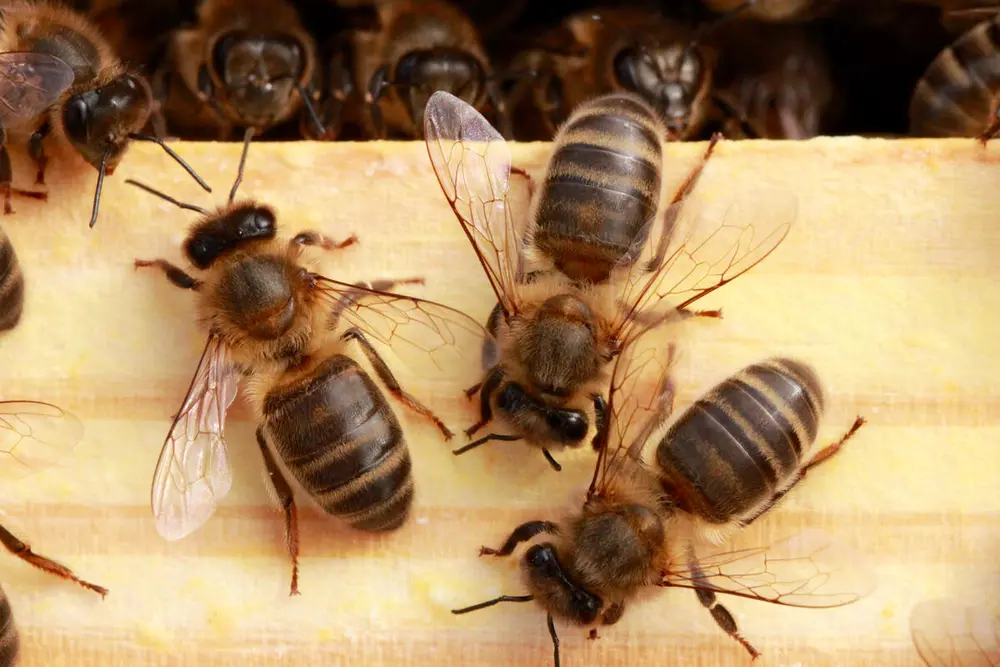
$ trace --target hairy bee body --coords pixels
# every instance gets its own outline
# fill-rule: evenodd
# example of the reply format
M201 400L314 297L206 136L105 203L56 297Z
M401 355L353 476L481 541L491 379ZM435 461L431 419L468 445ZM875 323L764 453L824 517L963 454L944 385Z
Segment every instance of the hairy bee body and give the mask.
M718 385L695 403L671 426L656 448L656 459L665 490L684 509L710 524L724 524L745 519L765 503L797 481L809 447L815 439L824 404L822 387L812 369L802 363L787 359L771 359L747 367Z
M596 98L578 107L556 135L554 151L547 168L540 192L534 205L532 246L548 256L556 268L573 280L599 283L607 281L613 268L630 253L636 255L642 247L640 234L648 235L647 223L655 216L659 208L665 127L651 106L636 95L618 92Z
M398 528L406 519L412 500L414 487L409 454L400 423L379 388L356 362L343 354L335 354L298 372L292 372L267 393L262 406L262 425L266 435L294 477L327 512L346 521L355 528L368 531L383 531Z
M10 603L4 592L0 588L0 667L13 667L18 663L20 642Z
M4 231L0 228L0 331L11 329L19 322L23 308L25 284L23 275L13 246L9 238Z
M909 108L910 132L914 136L937 137L974 137L980 135L994 119L997 110L993 106L1000 88L1000 14L993 19L978 24L941 52L932 62L914 89Z

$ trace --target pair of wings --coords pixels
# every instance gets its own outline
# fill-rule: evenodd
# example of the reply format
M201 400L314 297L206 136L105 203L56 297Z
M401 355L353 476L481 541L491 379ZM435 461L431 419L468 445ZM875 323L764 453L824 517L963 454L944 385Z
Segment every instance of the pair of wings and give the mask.
M982 607L967 605L952 599L941 598L924 600L914 607L910 619L910 628L915 647L923 660L929 667L1000 667L1000 618Z
M691 215L690 202L683 199L647 222L644 230L636 236L636 243L614 272L615 290L620 294L618 310L611 328L611 337L623 346L641 327L641 316L650 310L683 308L751 269L773 251L786 236L796 215L797 201L791 194L771 193L764 205L751 205L748 198L730 207L722 217ZM425 132L427 151L442 190L474 249L506 316L516 315L523 307L520 291L523 272L521 246L533 222L517 220L509 201L511 151L503 138L477 110L455 96L440 90L431 96L425 110Z
M83 425L76 416L60 407L49 403L33 401L0 401L0 478L20 479L55 465L67 458L83 438Z
M49 54L34 52L0 52L0 121L5 129L11 129L27 123L53 105L72 85L75 77L73 69L62 60Z
M219 501L229 492L232 482L232 473L224 432L226 413L236 396L241 375L227 345L214 334L209 337L188 391L168 433L155 468L151 489L151 505L159 534L169 540L178 540L200 528L214 513ZM313 274L316 295L329 309L331 330L349 327L360 329L369 339L393 352L403 364L422 377L464 377L470 369L479 369L481 346L490 336L483 326L461 312L435 302L350 284Z

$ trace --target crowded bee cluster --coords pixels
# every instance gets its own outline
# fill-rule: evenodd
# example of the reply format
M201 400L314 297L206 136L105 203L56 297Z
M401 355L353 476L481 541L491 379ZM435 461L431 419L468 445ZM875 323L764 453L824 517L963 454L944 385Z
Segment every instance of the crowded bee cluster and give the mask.
M675 415L675 355L683 344L682 325L723 317L708 297L779 252L800 211L794 193L768 192L766 214L737 195L724 216L696 215L687 210L702 173L731 141L805 138L833 134L953 136L986 142L1000 127L994 79L1000 68L994 11L953 1L776 0L639 3L591 7L583 3L267 0L98 0L74 3L4 0L0 7L0 179L7 221L17 221L17 198L49 199L44 176L51 156L98 171L89 227L99 220L102 189L135 140L156 144L206 192L212 188L171 144L177 140L243 141L226 203L210 211L132 177L125 182L194 216L180 250L190 269L155 256L134 258L134 267L191 293L206 343L188 389L171 421L150 484L151 520L164 540L181 541L208 523L234 483L225 420L239 392L248 403L267 480L284 517L291 597L300 593L298 492L353 530L387 534L408 523L420 483L397 406L432 425L457 457L501 441L516 456L543 456L555 475L562 453L593 455L592 477L578 480L583 502L569 516L534 519L485 538L480 557L519 556L523 589L452 610L460 616L502 603L530 603L544 618L556 667L562 663L558 625L590 632L615 624L655 588L690 588L712 619L753 660L762 654L723 601L739 598L815 610L853 604L872 592L876 581L859 556L832 535L812 529L755 549L725 549L726 541L772 510L796 486L865 430L865 416L839 426L840 438L818 441L828 396L814 367L792 356L769 357L740 369ZM245 168L256 140L398 140L424 141L430 170L491 287L495 306L485 321L419 295L423 277L348 282L313 270L317 258L356 250L364 236L331 236L279 218L272 205L239 195ZM41 470L82 440L86 426L68 410L33 396L0 401L0 465ZM915 647L928 665L951 665L959 651L987 653L980 642L960 642L996 619L972 609L968 627L956 627L954 603L938 600L913 610ZM397 376L396 355L422 376L448 381L469 399L471 422L458 435L427 398L411 393ZM0 337L21 324L27 283L12 242L0 228ZM24 562L103 596L110 592L31 548L0 525L0 543ZM669 141L705 141L695 166L675 189L662 174ZM551 153L540 179L515 165L509 141L551 141ZM0 667L17 665L19 645L12 607L0 593ZM24 154L36 173L14 173L10 153ZM886 84L869 76L881 67Z

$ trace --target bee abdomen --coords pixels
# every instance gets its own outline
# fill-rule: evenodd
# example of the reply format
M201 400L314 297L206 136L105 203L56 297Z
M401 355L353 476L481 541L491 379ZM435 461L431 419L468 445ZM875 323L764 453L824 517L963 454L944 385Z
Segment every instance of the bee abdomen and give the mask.
M19 637L14 620L12 610L8 599L2 590L0 590L0 667L13 667L17 662L19 654Z
M1000 87L1000 17L981 23L963 35L934 59L915 88L910 105L910 133L917 136L945 137L950 136L976 136L984 131L988 125L992 98Z
M555 150L548 167L536 211L535 245L553 259L559 269L573 279L602 282L616 263L634 248L647 222L657 213L659 203L664 132L660 118L643 100L630 94L615 93L596 98L578 107L560 130L555 142Z
M357 363L344 355L334 355L296 383L273 390L266 398L263 412L268 437L296 479L326 511L343 519L356 528L368 531L384 531L399 527L407 516L413 497L411 461L400 424L380 390Z
M6 234L0 229L0 331L11 329L19 322L23 310L24 292L24 278L13 246Z
M713 523L726 523L749 513L780 490L797 475L804 454L815 439L823 407L822 388L813 370L802 363L787 359L772 359L749 366L720 384L691 406L673 425L658 445L657 460L665 487L688 510Z

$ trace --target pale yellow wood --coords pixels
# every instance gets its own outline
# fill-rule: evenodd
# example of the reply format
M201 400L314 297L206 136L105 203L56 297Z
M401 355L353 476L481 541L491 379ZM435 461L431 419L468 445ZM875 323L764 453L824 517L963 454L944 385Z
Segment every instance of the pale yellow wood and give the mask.
M24 263L29 291L22 325L0 339L0 397L46 399L73 409L86 423L86 439L64 466L3 487L0 500L13 528L38 548L112 590L106 601L33 571L15 558L0 558L0 578L13 603L24 637L24 667L344 665L547 665L552 652L540 610L520 604L455 618L447 610L501 593L520 593L515 563L477 559L479 544L497 542L522 519L556 516L586 489L592 455L564 455L565 472L553 474L540 457L518 445L499 445L455 459L433 429L397 409L409 429L418 493L411 523L391 537L360 536L307 508L302 520L302 597L290 599L281 518L270 510L247 409L237 402L227 431L235 464L234 488L215 517L198 534L169 544L156 533L148 506L148 487L158 451L203 347L190 294L171 287L161 276L133 272L133 258L163 256L180 262L179 243L194 217L123 184L125 177L142 178L183 199L204 205L222 201L233 179L239 145L176 145L216 190L207 196L154 147L138 146L105 186L103 213L94 231L86 229L94 172L73 180L57 166L50 175L52 199L46 204L17 200L17 215L2 219ZM794 355L816 365L828 385L831 405L820 438L834 437L862 412L871 422L841 455L819 470L739 542L747 545L790 535L806 525L822 528L867 554L878 572L880 588L862 603L835 610L788 609L744 600L729 601L745 632L772 665L918 665L906 627L911 606L926 596L949 594L992 604L998 587L1000 428L1000 290L1000 156L969 141L889 141L845 138L793 143L722 144L699 185L700 197L763 187L792 190L799 198L799 217L786 243L753 272L704 300L725 308L725 320L692 325L679 375L679 408L742 365L772 354ZM285 234L316 227L340 239L356 231L363 242L323 267L347 279L424 275L428 285L413 292L485 316L493 302L491 291L439 190L422 144L297 145L253 145L242 192L277 207ZM718 630L690 592L677 590L633 606L622 622L591 643L581 632L561 625L564 665L747 665L747 654ZM411 386L457 428L476 417L455 384L433 381ZM671 146L667 178L680 181L704 146ZM515 162L539 176L549 145L515 146Z

